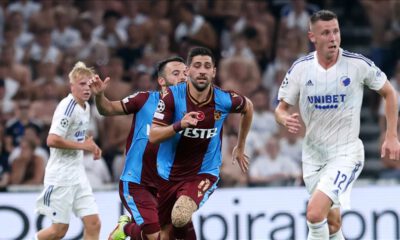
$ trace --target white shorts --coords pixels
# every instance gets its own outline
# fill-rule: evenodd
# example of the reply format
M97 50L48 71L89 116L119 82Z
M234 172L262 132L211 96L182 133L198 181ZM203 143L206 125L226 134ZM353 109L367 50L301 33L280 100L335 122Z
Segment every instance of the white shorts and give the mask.
M332 208L337 208L341 207L345 209L350 209L350 195L353 184L360 174L364 164L364 158L363 154L350 158L347 156L339 156L334 159L330 159L325 165L320 166L303 163L303 172L305 185L308 191L312 195L316 188L326 194L333 202Z
M77 217L82 218L86 216L91 215L98 214L98 208L91 188L89 184L76 184L78 185L67 186L63 186L45 185L44 189L40 195L37 200L36 207L36 211L37 213L45 215L51 219L53 223L58 223L69 224L70 220L70 215L72 211Z

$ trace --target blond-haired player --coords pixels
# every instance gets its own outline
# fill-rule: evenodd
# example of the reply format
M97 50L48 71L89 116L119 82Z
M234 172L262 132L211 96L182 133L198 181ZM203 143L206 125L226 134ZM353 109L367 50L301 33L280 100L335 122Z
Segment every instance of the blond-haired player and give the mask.
M100 221L97 207L92 190L85 173L83 163L83 150L89 151L94 154L94 159L99 159L101 155L101 149L97 146L92 137L86 137L90 115L90 107L87 101L91 96L91 91L89 87L89 80L95 76L94 70L87 67L83 62L77 62L69 74L71 93L60 102L55 111L47 139L47 144L50 148L50 157L46 168L44 182L44 189L37 201L37 206L36 211L40 214L45 215L51 219L52 223L49 227L41 230L36 234L35 239L61 239L66 235L69 225L71 211L78 217L82 219L84 226L84 239L99 239L100 225Z

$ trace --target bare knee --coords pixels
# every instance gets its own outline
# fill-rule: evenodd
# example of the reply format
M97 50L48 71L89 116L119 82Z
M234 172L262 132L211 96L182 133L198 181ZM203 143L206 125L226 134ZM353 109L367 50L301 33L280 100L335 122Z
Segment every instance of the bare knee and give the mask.
M307 210L306 217L308 222L313 223L317 223L323 221L326 217L317 209L309 205L307 208Z
M177 228L183 227L188 223L190 222L193 213L197 210L197 206L193 199L187 196L181 196L176 202L172 210L171 216L172 224L175 227L179 227Z

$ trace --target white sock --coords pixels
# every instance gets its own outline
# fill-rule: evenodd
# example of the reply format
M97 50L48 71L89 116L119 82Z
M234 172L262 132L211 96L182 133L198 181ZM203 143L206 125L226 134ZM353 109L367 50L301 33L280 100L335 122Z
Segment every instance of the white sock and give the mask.
M328 240L329 238L329 228L327 223L327 219L324 219L323 221L315 223L310 223L308 220L307 223L309 231L308 235L307 240Z
M331 240L345 240L343 233L341 229L338 229L340 230L335 233L330 235L329 238Z
M38 234L37 232L34 236L34 240L40 240L38 238Z

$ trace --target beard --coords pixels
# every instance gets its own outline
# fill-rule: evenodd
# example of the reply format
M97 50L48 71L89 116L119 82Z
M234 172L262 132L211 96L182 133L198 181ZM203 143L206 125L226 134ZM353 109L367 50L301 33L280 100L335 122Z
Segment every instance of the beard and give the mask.
M189 78L192 84L195 88L197 91L201 92L207 89L210 84L210 81L208 81L204 83L199 83L194 79L190 77Z

